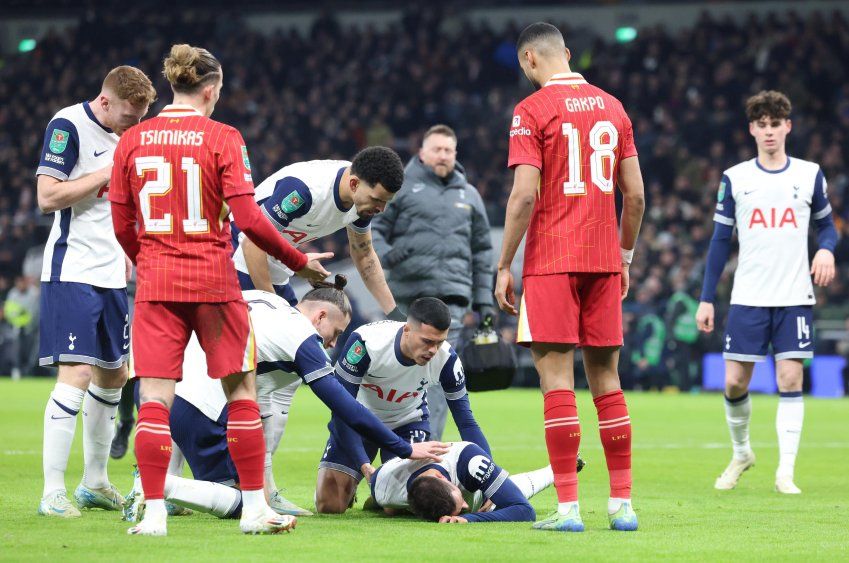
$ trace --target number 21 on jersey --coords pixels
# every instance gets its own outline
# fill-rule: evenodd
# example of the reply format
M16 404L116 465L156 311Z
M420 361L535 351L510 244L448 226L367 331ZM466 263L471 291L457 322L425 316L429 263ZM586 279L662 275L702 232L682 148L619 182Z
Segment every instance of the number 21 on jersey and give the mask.
M604 193L609 194L613 192L615 182L613 177L616 157L615 150L618 144L618 131L610 121L599 121L594 124L589 133L589 145L592 150L590 157L590 178L592 183ZM586 195L586 184L582 176L582 163L580 131L573 123L562 123L562 134L567 138L568 146L568 178L563 184L564 194L572 196L577 195Z
M172 166L162 156L147 156L135 158L136 172L139 177L143 177L146 172L154 172L155 177L147 180L142 187L139 194L139 198L145 231L152 234L168 234L173 232L173 219L172 214L167 212L160 218L152 217L151 201L152 197L160 197L169 193L172 188ZM199 234L209 232L209 221L202 216L201 173L200 165L191 157L182 157L181 162L181 170L186 174L187 218L182 221L183 231L187 234Z

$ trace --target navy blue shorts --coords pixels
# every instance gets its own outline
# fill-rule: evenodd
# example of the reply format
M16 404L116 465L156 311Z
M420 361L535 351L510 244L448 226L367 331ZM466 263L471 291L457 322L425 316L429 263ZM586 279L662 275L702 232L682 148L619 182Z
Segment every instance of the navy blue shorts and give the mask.
M238 483L238 474L228 451L226 434L227 422L227 406L222 412L217 421L212 421L193 405L177 395L170 411L169 420L172 438L182 452L196 480L210 481L232 486Z
M281 285L273 285L276 294L286 300L293 307L299 302L290 283ZM242 290L254 290L256 288L249 274L237 271L240 286Z
M731 305L728 316L723 351L723 358L744 362L759 362L765 360L771 343L775 360L813 358L812 306L762 307Z
M126 289L101 288L80 282L41 282L39 365L54 365L59 362L82 363L110 369L118 368L127 361L130 345L128 299Z
M358 482L363 478L359 465L339 445L338 439L331 426L331 433L326 445L319 467L331 469L350 475ZM406 442L415 443L428 441L430 436L430 429L428 420L411 422L392 431ZM374 460L379 449L381 456L381 464L396 457L391 451L381 449L377 444L364 440L365 451L370 461Z

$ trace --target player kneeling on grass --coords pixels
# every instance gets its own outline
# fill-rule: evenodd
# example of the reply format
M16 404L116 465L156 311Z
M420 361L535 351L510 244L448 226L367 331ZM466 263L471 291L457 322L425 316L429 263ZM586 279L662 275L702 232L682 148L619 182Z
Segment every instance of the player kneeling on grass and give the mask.
M475 444L467 442L455 442L441 462L413 462L396 458L384 463L372 476L370 482L372 501L388 515L395 515L406 509L426 520L444 523L535 521L536 515L528 499L551 485L555 477L550 466L534 471L512 476L493 462L491 456Z
M427 297L414 301L409 309L407 322L381 321L362 326L350 335L335 370L339 380L352 396L374 414L403 441L413 443L427 441L430 435L427 388L439 384L445 393L449 408L463 440L475 443L489 456L490 448L472 413L466 391L463 367L455 351L446 341L451 321L449 308L439 299ZM319 513L343 513L352 504L357 485L363 476L368 477L375 471L371 464L380 446L373 441L364 441L338 416L334 416L329 426L331 432L319 468L316 491L316 506ZM381 457L384 463L397 454L382 448Z
M336 282L308 292L296 307L291 307L282 297L258 290L244 291L243 295L250 308L250 319L256 335L257 359L257 394L260 402L274 391L300 378L329 407L336 417L368 438L399 457L438 461L449 446L436 442L409 444L388 429L371 413L346 392L334 377L325 377L334 372L324 348L333 346L350 321L351 313L350 302L342 290L345 284L344 276L337 276ZM196 341L192 340L187 349L183 369L184 379L177 385L175 402L171 412L172 437L186 459L196 480L184 479L173 474L166 477L165 498L171 502L221 517L237 517L241 507L241 495L235 487L239 479L228 451L226 432L226 400L219 386L209 382L205 357ZM136 486L129 496L125 515L129 520L138 518L142 501L141 486ZM303 514L308 512L294 506L288 513Z

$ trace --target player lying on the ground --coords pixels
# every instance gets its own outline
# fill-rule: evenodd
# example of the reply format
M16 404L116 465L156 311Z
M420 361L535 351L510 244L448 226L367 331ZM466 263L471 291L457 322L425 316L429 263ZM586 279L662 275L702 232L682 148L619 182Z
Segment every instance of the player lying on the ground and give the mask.
M530 472L512 476L493 462L491 456L477 445L469 442L455 442L439 463L426 461L416 462L395 458L383 464L371 477L370 486L373 502L388 515L395 515L406 509L427 520L445 523L535 521L536 515L528 499L551 485L555 479L550 466Z
M283 298L271 293L254 290L242 292L250 308L250 319L255 332L258 364L257 396L268 396L273 390L290 383L300 377L339 419L398 456L436 460L448 449L447 445L435 442L409 444L383 425L373 414L351 397L333 377L326 377L334 371L323 348L331 347L350 321L350 304L342 289L345 278L337 276L336 286L318 288L307 293L297 307L291 307ZM239 506L232 494L225 494L215 484L235 485L238 478L227 447L226 428L226 401L221 388L206 376L207 366L199 344L192 339L187 349L183 369L184 379L177 386L177 393L170 417L173 439L184 455L196 479L211 482L208 486L197 483L188 484L184 479L171 475L166 479L165 496L169 501L221 516L234 516ZM134 491L129 500L137 504L144 499L136 498L140 491ZM292 512L304 510L293 507Z
M427 297L414 301L410 307L407 322L381 321L364 325L351 334L336 365L336 374L344 387L398 436L408 443L425 442L430 436L427 402L427 388L438 383L444 389L449 408L463 440L475 443L489 453L490 448L470 409L462 365L455 351L446 341L451 320L449 308L439 299ZM319 468L316 490L316 507L319 513L342 513L351 505L359 480L375 471L371 464L379 448L377 444L364 440L338 417L334 415L329 426L330 434ZM380 456L384 463L396 454L383 448Z

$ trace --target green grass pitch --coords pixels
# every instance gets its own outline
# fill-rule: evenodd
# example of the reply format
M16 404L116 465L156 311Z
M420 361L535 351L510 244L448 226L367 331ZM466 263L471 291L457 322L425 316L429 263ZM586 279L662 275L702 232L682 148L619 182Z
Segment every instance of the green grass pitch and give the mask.
M367 490L361 486L359 505L344 516L301 518L297 530L288 535L247 537L240 535L236 522L200 515L170 519L168 538L129 537L118 514L91 510L80 519L65 522L35 515L41 491L41 440L43 407L53 381L31 380L15 383L3 379L0 390L0 560L107 561L269 561L274 560L394 561L447 560L488 561L641 560L668 559L707 560L833 560L849 558L849 535L846 513L849 506L849 401L806 399L806 417L796 481L804 493L797 497L781 496L772 490L777 451L774 427L775 397L754 397L752 439L759 462L732 492L718 492L711 485L731 456L720 395L663 395L634 393L628 396L634 428L634 500L641 527L637 533L615 533L606 528L607 473L597 434L595 412L588 394L579 393L579 412L583 426L582 454L589 464L581 476L580 502L587 530L583 535L532 531L529 524L436 525L407 518L392 519L359 510ZM546 465L540 395L536 390L510 390L472 395L472 407L492 446L497 463L515 473ZM276 459L277 479L291 501L311 507L317 463L326 437L327 411L306 388L297 393L290 422ZM81 431L78 427L67 478L69 493L77 485L82 472ZM124 492L131 486L132 455L110 465L111 479ZM540 517L554 507L555 495L551 488L531 500ZM453 427L447 438L457 438Z

